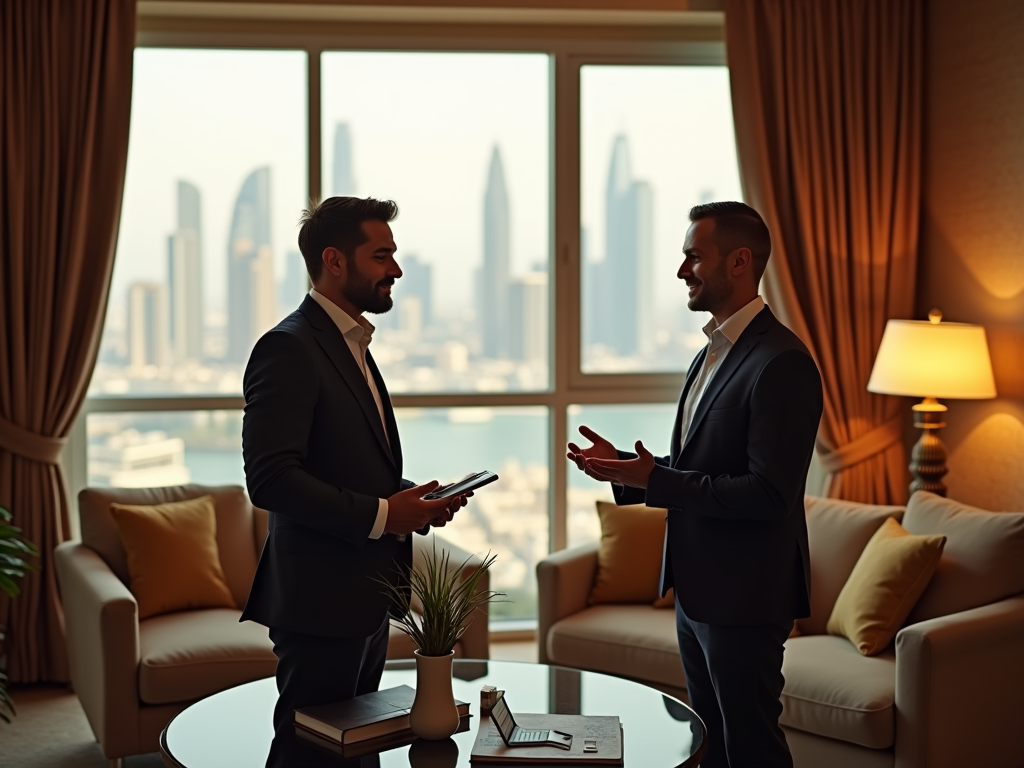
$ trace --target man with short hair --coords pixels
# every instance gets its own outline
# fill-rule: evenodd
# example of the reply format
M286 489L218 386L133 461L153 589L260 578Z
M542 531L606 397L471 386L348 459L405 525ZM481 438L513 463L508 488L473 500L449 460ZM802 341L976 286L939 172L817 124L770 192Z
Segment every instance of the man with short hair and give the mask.
M635 453L622 452L585 425L579 431L593 443L585 449L569 442L567 456L591 477L612 482L617 504L639 503L668 509L660 594L675 589L678 640L691 703L707 726L709 747L701 768L791 768L792 760L780 720L784 644L796 619L808 616L810 575L804 504L806 478L823 405L821 376L805 345L774 317L757 292L771 249L769 232L757 211L740 202L717 202L692 207L678 277L688 285L688 309L712 313L704 331L709 340L690 367L680 399L668 457L655 457L637 440Z
M403 274L395 259L396 247L389 224L398 213L395 202L333 196L303 213L298 242L314 287L299 308L256 342L244 375L245 408L242 437L247 485L253 504L269 511L269 530L242 618L269 626L276 656L279 698L274 715L276 751L293 729L293 709L348 699L378 689L386 656L391 602L379 579L405 586L412 560L411 532L426 532L429 525L443 526L466 501L465 496L429 501L421 498L439 485L435 480L419 487L402 477L402 455L396 422L385 384L368 348L374 328L362 315L390 310L392 285ZM287 756L276 755L271 764L289 764Z

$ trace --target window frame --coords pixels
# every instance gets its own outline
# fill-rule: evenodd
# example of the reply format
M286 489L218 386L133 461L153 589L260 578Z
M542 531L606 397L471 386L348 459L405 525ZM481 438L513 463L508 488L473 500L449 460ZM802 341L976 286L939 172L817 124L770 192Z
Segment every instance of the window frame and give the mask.
M489 9L461 9L467 21L430 21L431 12L451 9L421 9L416 22L346 20L344 7L321 8L329 18L316 20L297 16L272 18L252 4L234 8L202 9L203 3L153 4L139 2L138 47L297 50L307 53L307 177L310 198L318 197L321 190L321 53L328 51L505 52L546 53L549 57L550 204L549 387L545 392L398 394L391 396L395 407L544 406L549 415L549 552L567 546L568 463L564 458L569 406L676 402L685 373L583 373L581 365L580 178L580 68L589 65L672 66L725 65L724 14L713 12L561 12L558 18L579 19L580 24L546 23L543 11L521 13L522 22L487 21ZM169 396L88 396L71 433L63 461L72 501L72 535L78 537L77 492L87 484L86 422L90 414L139 411L242 410L245 401L241 395ZM380 8L383 18L396 9Z

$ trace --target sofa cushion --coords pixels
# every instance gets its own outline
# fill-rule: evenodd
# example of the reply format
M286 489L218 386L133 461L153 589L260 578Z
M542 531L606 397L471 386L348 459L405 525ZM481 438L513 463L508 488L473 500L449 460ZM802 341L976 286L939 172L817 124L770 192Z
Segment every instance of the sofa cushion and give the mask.
M896 521L889 517L869 541L838 598L827 626L829 634L846 636L864 655L875 655L889 645L932 578L947 537L939 535L912 536Z
M216 521L213 496L207 495L193 499L148 506L111 503L110 508L118 527L127 556L131 591L138 603L139 620L174 611L221 607L238 607L226 584L216 542Z
M146 704L162 704L195 700L236 685L274 675L276 668L276 658L266 627L250 622L239 622L240 611L233 609L211 609L158 616L139 622L140 661L139 676L139 697Z
M119 488L85 488L78 494L82 542L97 552L125 585L129 583L127 557L110 509L110 503L134 505L153 505L192 499L208 494L213 495L216 513L216 539L222 568L236 605L242 606L246 603L266 531L266 514L257 522L252 506L244 489L238 485L210 486L191 485L133 489ZM262 536L257 539L253 534L258 522L262 524Z
M780 722L784 726L876 749L892 747L895 740L895 654L891 648L876 656L863 656L846 638L819 635L794 637L787 640L783 664L785 685L782 697L784 707Z
M620 506L610 502L598 501L597 508L601 526L601 536L597 572L588 602L591 605L606 603L654 603L659 596L659 582L665 534L667 509L651 508L641 504Z
M589 608L560 620L551 627L546 640L548 657L551 663L608 673L683 688L686 684L678 649L674 611L659 610L650 605L601 605Z
M934 577L907 619L909 624L982 606L1024 591L1024 512L991 512L946 499L931 493L920 491L911 497L903 523L909 532L916 534L944 534L948 539Z
M811 615L798 621L799 632L803 635L824 635L834 604L867 543L887 517L892 517L899 521L903 515L903 507L871 505L848 501L813 497L806 497L805 502L811 570Z

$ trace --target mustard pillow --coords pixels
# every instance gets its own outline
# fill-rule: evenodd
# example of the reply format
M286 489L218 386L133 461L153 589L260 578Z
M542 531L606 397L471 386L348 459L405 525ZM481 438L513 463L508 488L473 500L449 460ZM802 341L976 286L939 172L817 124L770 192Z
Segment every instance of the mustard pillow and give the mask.
M140 620L160 614L181 610L221 607L237 607L227 585L220 561L216 538L216 521L213 495L207 495L191 500L147 506L112 503L110 508L126 551L131 591L138 603Z
M611 502L598 501L597 508L602 531L598 560L598 569L588 604L613 603L653 603L658 597L659 583L667 510L640 505L619 506Z
M827 633L846 637L866 656L877 654L889 645L930 581L938 565L947 537L939 535L917 536L909 534L894 518L887 518L866 545L837 599L827 624Z

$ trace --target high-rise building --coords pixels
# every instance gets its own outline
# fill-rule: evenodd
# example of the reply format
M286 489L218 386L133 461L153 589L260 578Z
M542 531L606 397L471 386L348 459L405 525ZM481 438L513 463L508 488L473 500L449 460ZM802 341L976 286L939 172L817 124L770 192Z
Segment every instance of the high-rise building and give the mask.
M649 184L633 179L630 165L627 138L620 134L614 141L606 191L605 242L605 257L598 274L593 281L599 297L598 305L602 321L598 326L595 340L608 345L620 356L639 354L650 342L653 325L652 301L653 221L653 194Z
M415 255L411 254L400 258L399 262L404 276L397 283L396 292L398 296L403 297L415 296L419 299L422 324L424 328L429 327L432 322L432 265L421 260Z
M309 291L309 278L304 259L299 251L289 251L286 256L286 264L285 275L278 292L279 308L278 312L280 316L285 316L295 310Z
M350 196L355 194L355 183L353 174L351 133L348 123L340 122L335 125L333 148L332 189L332 196Z
M127 327L129 364L133 367L138 368L149 365L166 366L171 360L168 321L169 316L166 286L159 283L137 282L130 285L128 291L128 316Z
M482 285L479 294L479 314L483 343L483 356L493 358L503 358L509 354L508 323L508 291L510 260L510 216L508 196L500 150L495 145L491 156L484 200Z
M274 325L276 317L274 268L271 245L270 220L270 168L263 167L255 170L247 177L236 200L228 242L228 335L227 358L236 362L245 362L256 339Z
M203 354L203 310L200 193L197 187L188 182L179 180L177 186L177 227L168 240L169 331L171 347L175 361L200 360Z
M512 358L529 362L540 362L546 359L548 344L548 276L546 272L532 271L512 281L509 294L511 314L509 319L510 345L510 354Z

